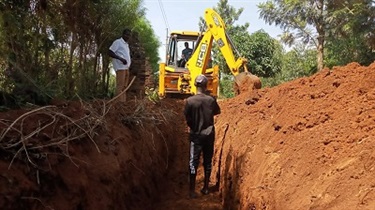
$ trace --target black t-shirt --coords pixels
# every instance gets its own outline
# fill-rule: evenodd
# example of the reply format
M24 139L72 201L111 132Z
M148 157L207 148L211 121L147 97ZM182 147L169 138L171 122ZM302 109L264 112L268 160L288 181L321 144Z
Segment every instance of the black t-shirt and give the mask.
M215 98L209 95L202 94L198 94L188 98L186 102L185 107L184 114L188 125L190 129L190 134L208 135L214 132L214 115L220 114L220 108Z
M185 48L182 52L182 55L183 53L186 61L189 60L190 56L191 57L193 50L189 48Z

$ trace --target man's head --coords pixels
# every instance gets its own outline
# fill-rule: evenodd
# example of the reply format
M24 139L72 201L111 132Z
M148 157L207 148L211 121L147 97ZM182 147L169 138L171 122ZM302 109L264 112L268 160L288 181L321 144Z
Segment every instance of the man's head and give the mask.
M123 39L128 40L130 38L131 34L132 33L130 29L124 29L122 34L122 38L125 38Z
M195 80L195 83L194 83L196 87L205 89L207 86L208 80L206 76L202 74L200 75L198 75Z
M184 43L185 48L189 48L189 43L187 42Z

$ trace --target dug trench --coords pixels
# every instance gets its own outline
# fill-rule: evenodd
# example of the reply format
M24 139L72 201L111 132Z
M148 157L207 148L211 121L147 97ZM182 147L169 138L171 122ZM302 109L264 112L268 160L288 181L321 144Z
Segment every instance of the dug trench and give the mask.
M187 198L187 170L189 144L187 138L187 129L182 115L183 101L176 99L165 99L156 104L145 99L131 101L127 104L104 101L83 102L79 101L55 101L48 106L9 111L0 113L1 124L0 159L0 209L53 209L57 210L110 209L198 209L202 206L212 205L212 209L221 209L220 200L212 195L205 198L200 202L190 202Z
M82 102L56 102L49 106L4 112L0 114L0 138L0 209L54 209L58 210L109 209L212 209L291 210L302 209L332 210L339 209L375 209L375 104L375 63L369 66L361 66L355 62L345 66L325 69L312 76L298 79L272 88L243 92L234 98L220 101L222 113L215 118L216 136L211 183L211 194L190 201L187 195L189 143L187 139L187 130L182 112L184 100L165 99L156 104L146 100L132 101L126 104L109 104L104 101ZM202 175L198 180L197 190L202 186Z

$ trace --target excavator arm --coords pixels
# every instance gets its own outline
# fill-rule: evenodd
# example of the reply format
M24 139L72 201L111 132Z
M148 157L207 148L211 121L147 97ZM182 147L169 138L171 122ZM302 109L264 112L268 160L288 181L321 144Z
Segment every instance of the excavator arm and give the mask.
M207 28L200 42L189 61L187 63L187 67L190 71L191 75L191 79L194 81L195 77L201 74L205 74L206 70L207 62L210 58L210 54L212 47L213 40L219 47L219 48L231 72L235 76L235 80L238 91L243 90L250 88L261 88L261 83L259 78L249 72L246 65L247 63L247 59L240 56L236 57L234 53L239 54L228 34L227 35L225 24L221 17L214 10L209 8L205 10L204 16ZM244 86L253 86L251 87L242 87ZM243 69L242 73L239 69ZM195 89L192 90L195 92Z
M226 31L225 24L220 16L212 9L206 9L204 17L206 22L207 30L211 33L212 37L216 42L223 55L230 70L234 76L238 76L240 67L246 68L243 70L247 71L246 66L247 60L242 57L236 58L234 54L235 50L237 52L231 40Z

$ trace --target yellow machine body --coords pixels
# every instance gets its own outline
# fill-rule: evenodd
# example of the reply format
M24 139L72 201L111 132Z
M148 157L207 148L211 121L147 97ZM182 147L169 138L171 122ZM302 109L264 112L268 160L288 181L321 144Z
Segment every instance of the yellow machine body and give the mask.
M225 25L221 17L212 9L206 9L204 17L206 24L206 29L203 33L190 31L175 31L171 32L169 39L168 47L166 55L166 62L160 63L159 68L159 96L164 97L168 95L192 95L196 94L196 88L194 84L195 79L198 75L203 74L208 78L208 84L207 88L211 95L216 97L218 93L219 77L219 68L217 65L213 66L211 64L211 54L213 42L218 45L221 52L224 57L229 68L233 75L235 76L250 75L246 67L247 59L242 57L236 58L234 54L235 48L226 31ZM184 42L188 42L193 51L191 56L184 66L180 67L178 66L179 56L184 47ZM240 75L240 67L244 70ZM259 83L258 88L260 84L260 81L258 77Z

